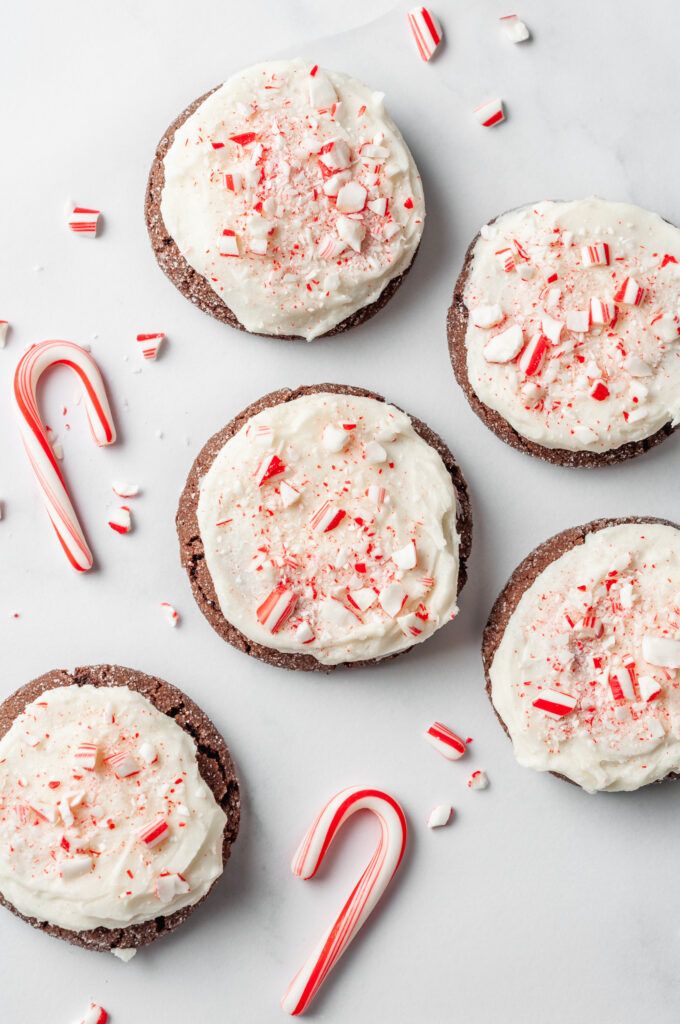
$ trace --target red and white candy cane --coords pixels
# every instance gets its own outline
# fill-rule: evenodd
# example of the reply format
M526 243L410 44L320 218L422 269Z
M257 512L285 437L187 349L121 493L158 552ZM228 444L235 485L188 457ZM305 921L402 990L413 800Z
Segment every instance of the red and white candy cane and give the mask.
M432 58L442 41L442 29L435 15L427 8L422 5L411 9L407 14L407 18L410 30L421 59L427 62Z
M375 814L381 826L380 840L373 856L336 919L293 980L282 1000L282 1008L292 1016L304 1013L332 968L349 945L380 899L400 864L407 844L407 823L400 805L390 796L381 790L362 787L353 787L341 791L326 804L303 839L293 860L292 872L303 879L313 878L320 866L335 836L347 819L357 811L368 810Z
M83 389L84 402L93 439L98 446L111 445L117 437L104 384L96 363L84 349L69 341L51 340L32 345L22 356L16 368L14 379L14 395L20 416L20 430L26 451L43 494L49 517L70 563L78 571L87 571L92 567L93 557L71 502L62 473L49 441L46 427L41 420L37 400L37 388L42 375L54 366L63 365L70 367L79 378Z

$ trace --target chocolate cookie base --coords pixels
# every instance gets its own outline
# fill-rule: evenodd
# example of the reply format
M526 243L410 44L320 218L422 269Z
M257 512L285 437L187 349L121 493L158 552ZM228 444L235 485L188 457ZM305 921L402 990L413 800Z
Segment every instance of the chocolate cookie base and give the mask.
M617 448L602 452L578 451L547 447L524 437L498 412L485 404L477 395L468 376L466 337L468 322L468 312L463 300L466 283L471 270L474 248L480 237L478 233L467 250L463 267L454 289L453 298L447 317L447 332L449 352L454 374L472 409L491 431L507 444L525 453L554 464L572 467L592 468L622 462L647 452L673 433L676 428L667 423L649 437L636 441L628 442Z
M565 530L548 539L532 551L515 569L494 603L483 633L482 646L482 657L485 679L485 688L495 714L507 736L511 739L507 725L493 704L490 671L493 660L511 618L524 594L546 568L568 551L584 542L587 535L612 526L627 524L656 524L670 526L680 530L680 525L662 518L633 516L617 518L603 518ZM578 786L573 780L558 772L550 772L556 777ZM670 773L665 779L680 778L677 773Z
M306 395L321 393L346 394L386 402L382 396L361 388L331 383L276 391L262 397L245 409L207 442L195 460L180 499L176 519L182 564L187 572L196 602L213 629L225 640L243 652L277 667L296 670L328 672L339 667L363 667L386 659L373 659L329 665L323 664L310 654L283 653L249 639L225 618L222 613L205 557L205 553L197 518L200 479L205 475L228 439L235 435L248 420L265 409L289 402ZM458 594L466 581L466 564L470 554L472 541L472 512L467 484L452 454L441 438L421 421L411 416L411 422L416 433L440 455L453 482L457 504L457 529L460 537ZM394 657L412 648L408 648L388 657Z
M142 694L160 711L172 718L196 743L199 772L227 817L223 837L222 858L225 865L238 832L240 816L239 785L233 762L225 742L205 713L178 688L160 679L121 666L99 665L78 668L72 673L62 670L53 670L24 685L0 705L0 739L7 732L17 716L23 712L26 706L48 690L63 686L90 684L99 687L125 686ZM195 904L179 909L167 917L160 915L148 921L116 929L101 927L80 931L69 930L22 914L0 894L0 903L26 922L45 933L85 948L100 951L131 949L146 945L179 927L210 893Z
M172 122L157 145L148 180L145 198L145 220L152 247L158 264L169 279L184 296L202 311L230 326L250 333L214 290L206 279L189 265L164 224L161 212L161 198L165 180L163 162L177 131L194 112L219 86L194 101ZM330 337L344 332L369 320L385 306L398 290L412 267L418 253L418 246L411 262L404 272L388 282L376 300L352 313L337 325L314 340ZM273 335L260 334L256 336L295 341L307 341L302 336L281 334Z

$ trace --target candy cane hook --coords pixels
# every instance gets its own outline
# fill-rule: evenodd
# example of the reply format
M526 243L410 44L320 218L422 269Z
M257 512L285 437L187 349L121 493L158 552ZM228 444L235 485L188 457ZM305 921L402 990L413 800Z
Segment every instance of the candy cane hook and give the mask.
M282 1008L292 1016L304 1013L332 968L349 945L378 902L401 862L407 844L407 823L402 809L392 797L380 790L354 787L342 791L329 801L319 814L302 841L292 862L292 871L298 877L309 879L315 875L338 831L351 815L360 810L370 810L377 816L381 827L380 841L374 854L337 918L294 978L282 1000Z
M78 376L82 385L84 401L92 436L98 446L110 445L115 441L116 434L104 384L96 363L84 349L68 341L50 340L33 345L22 356L16 368L14 380L14 396L20 416L20 431L27 454L43 494L49 517L70 563L78 571L87 571L92 567L93 557L71 502L62 473L54 454L44 425L41 419L37 401L37 386L44 372L57 365L68 365Z

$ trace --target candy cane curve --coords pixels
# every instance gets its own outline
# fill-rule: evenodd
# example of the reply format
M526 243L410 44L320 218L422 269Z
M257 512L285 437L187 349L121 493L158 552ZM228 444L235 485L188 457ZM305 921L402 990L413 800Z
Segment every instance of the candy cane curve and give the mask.
M19 360L14 377L14 396L19 415L20 432L30 462L42 491L48 514L60 542L70 563L76 571L84 572L92 567L93 557L71 502L62 473L49 441L46 428L41 419L37 399L37 388L42 375L54 366L63 365L70 367L77 374L83 389L84 403L93 439L98 446L113 444L117 436L104 384L96 363L86 351L70 341L49 340L31 346Z
M306 1010L331 970L372 912L401 863L407 843L407 823L400 805L390 796L381 790L362 787L352 787L342 791L330 800L317 816L298 848L292 863L293 875L309 880L316 874L336 834L349 817L360 810L371 810L380 822L380 840L370 861L333 924L324 935L290 984L282 1000L282 1008L291 1015L300 1015Z

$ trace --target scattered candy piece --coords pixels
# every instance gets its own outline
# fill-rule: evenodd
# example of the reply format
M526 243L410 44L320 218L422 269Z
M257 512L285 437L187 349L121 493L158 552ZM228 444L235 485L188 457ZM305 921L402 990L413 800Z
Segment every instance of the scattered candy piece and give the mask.
M138 496L140 489L138 485L129 483L117 482L112 483L112 491L118 496L122 498L129 498Z
M306 880L312 878L317 872L337 832L353 813L366 809L375 814L381 826L378 847L339 915L290 984L282 1000L282 1007L290 1016L304 1013L332 968L366 921L383 894L400 865L407 843L407 824L401 807L390 795L378 789L354 787L338 793L321 811L300 844L292 865L293 874Z
M105 761L113 770L118 779L122 779L130 777L139 773L140 769L134 757L129 752L121 751L106 757Z
M499 363L506 363L514 360L524 346L523 328L518 324L513 324L507 329L492 337L483 348L483 355L488 362Z
M301 495L301 491L296 488L285 480L280 483L279 493L283 507L286 508L291 506L297 502Z
M277 454L270 454L263 459L258 468L255 475L256 481L259 487L272 478L285 472L286 466Z
M53 366L65 364L72 367L82 383L84 403L95 444L102 446L115 442L115 429L103 381L94 360L83 348L66 341L46 341L30 347L19 360L14 378L14 397L21 416L20 428L27 454L43 493L50 519L70 564L78 571L87 571L92 567L93 557L73 508L61 471L50 447L46 428L41 419L37 401L37 388L42 375Z
M412 540L402 548L392 553L391 559L399 568L406 571L415 567L417 560L417 551L415 541Z
M659 340L669 342L675 341L680 335L680 322L678 317L668 314L660 314L651 321L651 327L654 334Z
M511 14L500 18L501 23L507 37L512 43L520 43L530 39L530 33L528 28L524 22L519 18L517 14Z
M533 701L533 706L538 709L543 711L551 718L557 720L572 712L576 706L578 699L570 694L559 691L544 688L541 692L539 697Z
M172 627L176 627L180 620L180 614L169 602L161 602L160 606L168 623Z
M99 210L78 207L74 207L68 221L68 226L72 232L82 234L93 239L96 236L100 214Z
M505 118L504 107L502 99L498 98L486 102L475 108L474 112L480 124L485 127L489 127L494 126L502 122Z
M518 363L519 368L523 371L526 376L533 376L537 374L541 368L549 343L547 338L539 331L528 342L519 358Z
M85 854L77 854L72 857L63 860L59 862L59 870L61 877L68 881L82 876L90 871L92 867L92 860L90 856Z
M89 1007L82 1018L78 1022L78 1024L108 1024L109 1016L106 1010L100 1006L91 1002Z
M190 892L190 886L184 877L178 873L163 872L158 877L155 884L155 893L162 902L167 905L175 896L185 894Z
M453 812L451 805L437 805L430 813L427 822L428 827L432 829L442 827L448 824L451 819Z
M594 325L601 325L606 326L612 324L616 318L616 308L613 302L596 298L591 298L590 303L590 323Z
M112 511L109 516L108 525L115 531L121 534L126 534L130 532L132 528L132 520L130 508L127 506L122 506Z
M6 344L7 335L9 327L8 322L4 320L0 320L0 348L4 348Z
M584 266L592 266L609 265L610 261L610 249L608 243L604 242L597 242L581 247L581 261Z
M574 310L566 312L566 321L567 329L576 333L587 333L590 326L590 319L589 310Z
M308 622L302 620L295 629L295 636L298 641L304 644L310 643L315 639L314 634Z
M434 722L427 730L424 735L427 741L443 756L449 760L457 760L465 754L466 750L466 744L458 735L454 733L446 726L439 722Z
M219 251L221 256L226 257L239 257L240 255L237 236L233 230L224 228L220 242L220 247Z
M631 277L626 277L619 288L614 295L614 301L623 304L637 306L643 302L644 298L644 289L638 285L636 281Z
M443 34L440 24L432 12L423 6L413 8L406 14L411 33L421 58L426 62L431 59L441 43Z
M680 641L665 637L644 636L642 644L643 659L652 665L674 669L680 668Z
M152 823L140 830L138 834L141 841L145 844L147 848L151 849L163 842L167 838L169 831L169 826L161 816Z
M474 325L484 329L492 327L502 322L504 315L502 308L497 304L494 305L480 306L470 309L470 315Z
M273 634L279 631L291 614L298 600L297 595L282 586L277 586L257 609L256 614L258 621Z
M589 393L592 398L598 401L604 401L609 397L610 391L606 384L601 379L597 379L591 386Z
M378 597L379 602L384 611L393 618L397 616L403 607L407 599L408 595L402 586L397 583L392 583L380 590Z
M638 678L638 686L640 693L641 699L645 701L650 701L657 697L661 691L661 686L656 680L649 676L643 675Z
M92 772L96 767L98 752L98 748L97 744L89 742L83 742L76 749L74 756L77 763L78 767Z
M488 777L485 771L481 770L475 770L470 776L467 782L468 787L473 790L480 790L488 788L489 782Z
M161 331L156 333L145 333L137 335L137 341L142 347L141 351L145 360L155 361L165 338L165 334Z
M326 501L314 514L310 520L310 526L315 532L322 533L326 533L331 531L336 528L345 517L346 513L344 510L335 508L330 501Z

